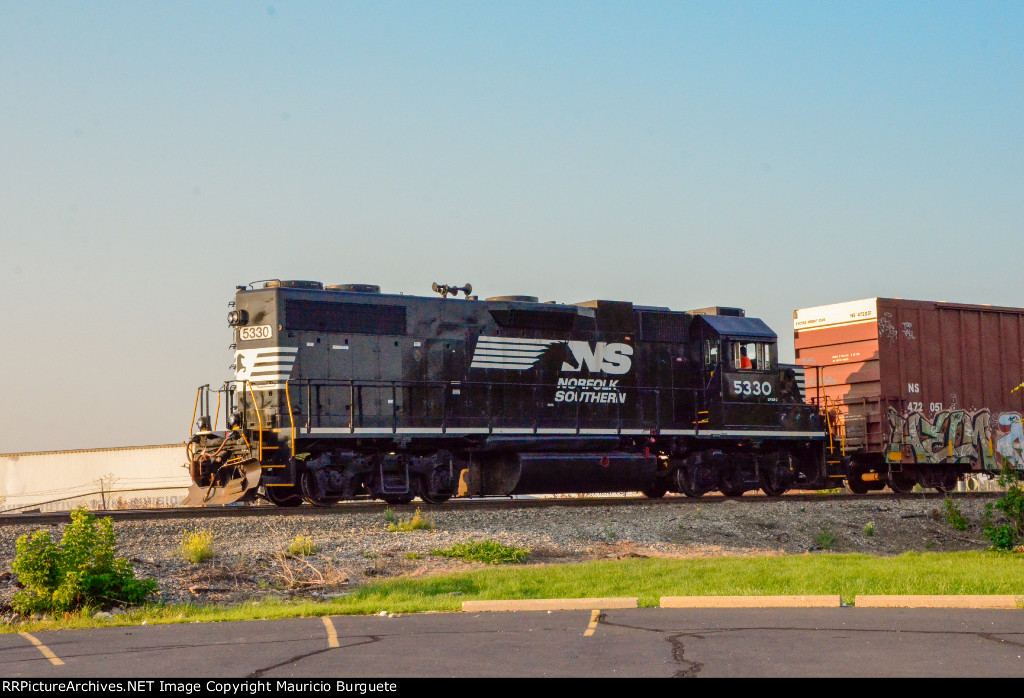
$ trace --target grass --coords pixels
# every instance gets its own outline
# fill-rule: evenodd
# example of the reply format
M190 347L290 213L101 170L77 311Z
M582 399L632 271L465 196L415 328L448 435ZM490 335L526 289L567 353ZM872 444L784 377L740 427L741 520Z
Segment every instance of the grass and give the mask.
M360 587L346 597L329 601L283 600L252 602L229 608L213 606L149 606L103 621L94 621L89 616L71 615L65 620L33 621L25 624L0 626L0 632L29 632L49 629L205 621L220 621L353 614L402 613L460 610L462 601L484 599L637 596L641 606L657 606L662 595L742 595L839 594L846 603L853 603L858 594L1023 594L1024 555L989 552L958 552L954 553L907 553L893 558L860 554L825 554L766 557L739 557L672 560L647 558L560 565L497 567L463 573L384 581Z

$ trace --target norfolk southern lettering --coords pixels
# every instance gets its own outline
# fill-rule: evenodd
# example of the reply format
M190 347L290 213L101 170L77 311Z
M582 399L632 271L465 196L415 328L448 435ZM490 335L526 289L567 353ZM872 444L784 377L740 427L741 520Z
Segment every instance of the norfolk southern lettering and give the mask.
M619 380L605 379L573 379L559 378L554 400L557 403L593 403L624 404L626 400L626 394L619 391L618 386Z

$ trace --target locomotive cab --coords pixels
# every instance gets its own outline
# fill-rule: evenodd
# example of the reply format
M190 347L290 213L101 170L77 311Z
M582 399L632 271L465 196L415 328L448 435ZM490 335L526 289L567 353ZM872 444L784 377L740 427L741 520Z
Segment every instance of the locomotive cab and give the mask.
M820 444L811 443L821 433L816 411L804 406L794 368L778 364L777 336L762 320L737 313L717 314L700 314L691 329L691 342L696 351L698 347L702 358L698 386L701 404L697 429L704 448L691 454L683 471L690 476L682 482L681 491L718 489L729 495L760 487L768 494L777 494L794 485L812 487L821 484L824 472Z

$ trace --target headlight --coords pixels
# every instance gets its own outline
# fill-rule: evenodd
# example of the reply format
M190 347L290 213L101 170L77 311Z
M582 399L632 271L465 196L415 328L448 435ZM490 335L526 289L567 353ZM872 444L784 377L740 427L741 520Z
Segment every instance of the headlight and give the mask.
M228 313L228 320L229 326L235 327L240 326L244 326L248 320L248 313L244 310L233 310Z

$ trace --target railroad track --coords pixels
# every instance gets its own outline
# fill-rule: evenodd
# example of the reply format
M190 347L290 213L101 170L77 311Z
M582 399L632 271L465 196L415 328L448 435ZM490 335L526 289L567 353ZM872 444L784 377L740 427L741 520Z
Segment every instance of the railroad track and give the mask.
M347 513L382 512L389 507L399 512L420 508L426 512L455 511L487 511L505 508L522 509L560 507L584 508L605 506L630 506L640 502L660 506L713 506L728 502L782 502L836 500L891 500L908 499L941 500L947 497L957 499L969 497L982 498L997 498L1002 493L994 492L949 493L945 494L932 492L907 494L877 493L854 495L845 491L837 494L803 493L788 494L778 498L769 498L759 493L730 498L714 494L695 499L682 496L670 496L655 500L640 496L620 496L590 497L570 496L527 499L514 499L503 497L452 500L442 505L430 505L419 501L405 505L389 505L378 500L346 502L327 507L304 506L292 508L283 508L267 504L151 509L94 510L94 514L121 521L139 520L240 518L254 516L334 516ZM69 521L69 511L56 512L23 512L11 514L0 514L0 526L32 524L59 524Z

